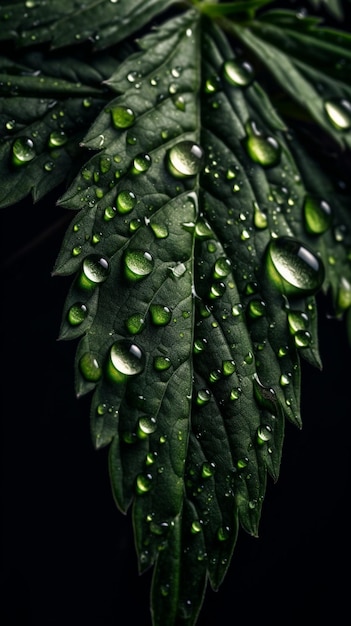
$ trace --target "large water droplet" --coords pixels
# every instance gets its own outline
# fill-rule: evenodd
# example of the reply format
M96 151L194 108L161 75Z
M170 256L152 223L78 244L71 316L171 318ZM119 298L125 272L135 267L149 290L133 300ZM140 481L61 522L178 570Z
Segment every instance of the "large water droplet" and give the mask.
M305 199L303 209L306 228L309 233L316 234L322 234L330 227L332 220L332 214L330 205L324 200L319 199L309 195Z
M170 173L177 178L183 178L195 176L200 172L204 163L204 152L201 146L189 140L185 140L178 143L170 149L167 155L167 163Z
M145 356L141 349L133 342L125 339L116 341L111 347L110 352L110 363L116 372L128 376L133 376L142 372L145 365ZM114 374L113 370L110 369L110 373ZM114 377L118 379L118 375Z
M82 271L81 284L88 287L94 285L102 283L106 280L110 272L110 266L109 262L106 257L98 254L89 254L84 260L82 266Z
M302 296L315 294L320 288L323 282L325 273L323 263L312 251L295 239L288 237L280 237L271 241L267 248L266 261L266 267L268 275L280 292L288 296Z
M135 119L135 114L132 109L124 106L118 106L111 108L111 116L113 124L117 129L123 129L131 127L134 123Z
M246 87L253 81L254 77L254 71L251 65L247 61L227 60L223 65L223 77L231 84L238 87Z
M262 134L258 129L255 123L251 119L245 126L247 134L245 144L249 157L255 162L259 164L263 167L273 167L279 163L281 152L281 148L277 140L271 136Z
M12 148L12 161L14 165L19 166L24 165L33 160L36 154L33 141L30 138L22 136L24 137L18 137L14 142Z
M338 130L347 130L351 128L351 102L345 99L338 100L329 100L325 102L324 106L327 114L330 120L334 127Z
M126 278L132 281L140 280L148 276L152 272L154 265L154 260L152 256L149 252L140 250L134 250L132 251L127 251L124 256L124 266L125 274Z
M157 425L156 419L153 417L147 416L143 416L139 418L138 423L138 434L139 438L144 438L156 431Z
M140 174L146 172L150 167L152 163L152 160L150 155L146 153L143 153L138 155L134 158L133 163L132 172L135 174Z

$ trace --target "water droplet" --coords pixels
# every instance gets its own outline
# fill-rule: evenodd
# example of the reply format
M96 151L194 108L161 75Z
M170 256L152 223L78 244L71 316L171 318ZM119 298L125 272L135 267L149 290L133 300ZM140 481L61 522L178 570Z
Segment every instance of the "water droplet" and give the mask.
M165 225L152 222L151 224L150 222L150 226L154 234L157 239L164 239L168 237L169 233L167 226Z
M97 382L101 378L102 374L102 370L96 357L90 353L86 353L79 359L79 367L82 374L87 381L92 382Z
M53 148L56 147L61 147L67 143L68 139L67 135L66 135L65 131L60 130L58 131L54 131L50 133L49 138L48 145Z
M196 399L196 403L200 406L207 404L210 400L211 396L211 392L208 389L204 388L206 389L201 389L197 392Z
M157 304L152 304L150 307L150 314L153 325L154 324L157 326L165 326L171 321L172 313L169 307Z
M133 342L125 339L116 341L111 347L110 352L110 363L113 369L109 370L113 378L118 381L120 380L119 374L127 376L133 376L142 372L145 365L145 356L141 349Z
M139 418L138 423L138 434L139 438L144 438L155 432L157 427L157 423L155 417L143 416Z
M154 265L154 260L150 253L146 251L138 250L134 250L132 251L127 251L124 256L124 265L125 275L128 280L135 281L140 280L145 278L152 272Z
M106 257L96 254L90 254L83 260L82 269L82 275L80 280L81 286L86 287L90 287L94 285L103 283L107 278L110 272L110 266L109 262Z
M254 226L258 229L263 229L267 228L268 224L268 221L267 214L262 211L259 206L257 202L253 202L254 212Z
M134 124L135 120L135 115L134 111L130 108L123 106L117 106L110 109L112 121L116 129L125 129L130 127Z
M201 353L206 347L207 341L206 339L196 339L194 343L194 353L197 354Z
M264 301L258 299L254 299L250 301L248 306L249 314L251 318L257 318L262 317L265 313L265 309L266 305Z
M112 206L107 206L105 209L103 218L105 222L106 221L110 221L112 219L116 216L116 208Z
M225 293L226 287L225 283L217 281L211 285L209 295L210 298L213 299L221 297Z
M217 537L220 542L228 540L230 534L230 529L227 525L226 527L222 527L218 528L217 533Z
M167 163L170 173L177 178L182 178L191 177L197 175L202 168L204 161L204 151L199 145L189 140L185 140L178 143L170 149L167 155Z
M202 528L201 526L201 522L198 520L196 520L192 522L191 527L191 532L192 534L196 534L200 532L201 532Z
M223 65L223 76L229 84L239 87L245 87L251 84L254 78L254 72L253 68L250 63L246 61L228 60Z
M249 462L249 458L247 457L243 457L239 459L238 460L236 465L238 470L244 469L248 466Z
M341 277L338 287L336 302L337 313L339 314L351 307L351 284L345 277Z
M280 292L288 296L302 296L315 294L319 289L323 282L325 273L323 263L312 251L295 239L288 237L280 237L275 239L272 239L267 249L266 260L266 267L269 277Z
M78 302L73 305L70 308L67 315L68 322L73 326L79 325L86 319L88 315L88 311L87 307L84 303Z
M145 172L150 168L152 161L152 160L150 155L146 153L143 153L138 155L134 158L133 163L132 172L135 174L140 174Z
M139 495L142 495L150 490L152 485L152 475L150 474L142 475L144 474L140 474L137 476L136 483L136 490Z
M262 425L260 425L257 430L257 444L262 445L268 442L272 437L272 430L270 426L266 424Z
M222 278L228 276L231 270L231 265L230 260L226 257L221 257L216 260L214 267L214 271L213 274L215 278Z
M280 145L274 137L262 134L258 129L254 121L250 120L245 126L247 137L245 141L245 145L249 156L253 161L259 164L263 167L272 167L278 164L280 159L281 151Z
M236 365L234 361L232 360L224 360L222 363L222 371L224 376L229 376L235 372L236 370Z
M119 213L124 214L129 213L134 207L136 203L136 198L135 194L131 191L124 190L120 192L117 196L117 208Z
M201 474L202 478L208 478L212 476L215 470L215 465L216 464L205 461L207 462L203 462L201 469Z
M144 329L145 325L145 321L143 317L139 314L135 314L131 316L126 320L125 325L129 333L133 335L138 334Z
M12 146L12 161L14 165L19 166L26 164L35 158L36 154L33 141L29 138L24 136L22 137L18 137L14 142Z
M307 314L303 312L299 311L289 311L288 316L288 321L290 333L294 335L298 330L304 330L307 328L309 320Z
M321 234L327 231L331 224L332 220L332 214L330 205L324 200L319 199L309 195L305 198L303 210L306 228L309 233L314 234Z
M299 329L301 330L297 330L294 334L294 341L297 348L304 348L308 347L311 343L312 339L311 333L307 330Z
M156 356L154 359L153 363L154 367L157 371L163 371L168 370L171 366L172 365L171 360L169 357L160 356Z
M330 120L334 127L338 130L349 130L351 127L351 102L345 99L338 100L329 100L325 102L324 106L327 114Z

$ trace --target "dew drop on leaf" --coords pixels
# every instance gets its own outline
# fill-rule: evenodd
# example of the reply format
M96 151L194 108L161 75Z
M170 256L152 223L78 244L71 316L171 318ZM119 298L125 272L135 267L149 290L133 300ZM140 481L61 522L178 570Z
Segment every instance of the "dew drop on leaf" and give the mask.
M167 155L167 164L169 172L176 178L185 178L197 175L202 169L204 162L204 152L201 146L189 140L184 140L173 146L169 151Z
M123 106L117 106L110 109L111 113L111 117L114 127L118 129L125 129L130 127L134 124L135 120L135 113L131 108Z
M127 251L124 256L124 269L125 275L128 280L135 281L140 280L148 276L152 272L154 265L154 260L152 256L149 252L140 250L134 250L132 251Z
M206 389L201 389L197 392L196 399L196 403L200 406L207 404L210 400L211 396L211 392L208 389L204 388Z
M113 368L117 373L126 375L127 376L132 376L140 373L143 371L145 364L145 356L141 349L133 342L125 339L117 340L111 347L110 352L110 363L112 367L112 372L109 368L110 373L114 374ZM118 374L116 378L118 379Z
M322 261L309 249L297 240L289 237L281 237L271 240L268 246L266 256L266 269L269 277L279 291L288 296L303 296L315 294L320 288L324 280L325 272Z
M134 207L136 203L136 198L135 194L131 191L124 190L119 193L117 197L117 208L120 214L124 214L129 213Z
M100 379L102 374L102 370L97 359L92 354L87 352L80 358L79 363L79 367L82 374L87 381L92 382L96 382Z
M133 165L132 170L133 174L140 174L146 172L150 167L152 163L152 160L150 155L146 153L143 153L136 156L133 161Z
M169 357L160 356L156 356L154 359L153 363L155 370L159 371L163 371L168 370L171 366L171 361Z
M110 266L109 262L106 257L98 254L90 254L83 260L82 269L82 273L84 277L88 281L87 286L89 286L89 283L94 285L102 283L106 280L110 272ZM83 281L83 287L84 285L84 279Z
M143 317L139 314L135 314L128 317L128 318L125 323L126 329L127 329L129 333L133 335L138 334L143 330L145 325L145 321Z
M257 299L252 299L249 303L248 308L250 317L255 319L256 318L262 317L265 313L265 308L266 306L264 301Z
M230 273L231 269L231 265L230 260L226 257L219 257L216 261L214 266L214 270L213 274L215 278L221 278L225 277Z
M154 223L154 222L149 224L154 234L157 239L164 239L168 237L169 233L168 229L166 225L162 224Z
M143 416L139 418L138 423L138 435L140 438L144 438L156 431L157 425L156 419L153 417L147 416Z
M351 307L351 284L345 277L341 277L338 287L336 302L337 313L345 312L344 311Z
M153 324L157 326L164 326L168 324L171 320L172 315L171 311L169 307L157 304L151 304L150 307L150 313L151 319Z
M67 136L65 132L61 130L62 131L54 131L50 133L49 138L48 145L53 148L56 147L60 147L66 144L68 140Z
M141 495L147 492L151 489L152 483L152 478L151 474L147 474L145 475L141 474L140 473L137 477L136 482L136 490L139 495Z
M295 346L298 348L304 348L308 347L311 343L312 339L311 333L307 330L299 329L301 330L297 330L294 334L294 338Z
M24 165L31 161L35 158L36 154L33 140L28 137L23 136L17 138L14 142L12 146L12 160L14 165L19 166Z
M262 445L268 442L272 437L272 430L270 426L266 424L262 425L260 425L257 430L257 444Z
M278 142L274 137L262 134L258 129L254 121L250 120L245 126L247 134L245 141L246 150L250 158L255 162L259 164L263 167L272 167L278 164L280 160L281 150L280 144Z
M332 213L330 205L324 200L308 195L307 195L304 201L303 211L306 228L309 233L314 234L321 234L327 231L331 224L332 220Z
M327 100L324 104L325 109L329 119L333 125L337 130L349 130L351 127L351 102L345 99L341 99L339 100Z
M69 308L67 315L67 319L69 323L73 326L78 326L86 319L88 314L88 308L84 303L78 302L73 305Z
M253 68L249 62L245 61L227 60L223 65L223 76L229 84L239 87L245 87L251 84L254 78L254 72Z

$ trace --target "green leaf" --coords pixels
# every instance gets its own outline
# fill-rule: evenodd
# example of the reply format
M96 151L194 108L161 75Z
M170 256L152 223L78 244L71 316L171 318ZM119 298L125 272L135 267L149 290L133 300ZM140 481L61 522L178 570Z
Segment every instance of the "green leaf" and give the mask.
M47 42L51 42L53 48L60 48L89 41L97 51L111 46L134 34L155 16L174 4L176 0L120 0L116 2L112 0L89 0L83 3L76 3L71 0L52 0L48 3L40 1L29 3L24 0L20 0L14 3L10 3L0 8L0 20L6 23L7 28L0 32L0 39L13 39L15 34L17 46L27 46Z
M4 207L25 197L31 192L34 202L41 198L58 185L66 180L79 169L81 150L79 146L84 130L98 114L105 100L107 88L101 83L106 76L101 70L101 66L108 72L112 65L110 58L104 54L102 59L97 57L94 61L84 61L78 56L74 58L65 57L64 64L61 57L53 55L50 60L46 60L41 52L36 51L25 55L17 59L2 57L0 61L0 156L2 184L0 194L0 206ZM79 165L74 169L75 161ZM114 59L113 68L117 64Z
M91 407L91 430L95 447L110 445L109 459L112 488L117 506L125 513L131 505L140 572L154 565L152 609L154 623L195 624L207 581L217 590L224 578L234 550L240 524L250 534L257 535L268 474L278 480L286 418L300 427L300 356L320 367L315 292L322 287L323 265L327 266L325 288L331 285L337 295L337 276L330 267L343 268L345 282L351 285L348 234L340 246L340 254L330 263L330 251L334 248L329 220L325 232L313 223L308 232L300 215L308 208L306 219L317 215L320 190L326 203L334 191L324 183L322 171L310 169L310 157L291 135L243 57L235 58L231 46L218 28L192 10L162 24L139 42L140 51L127 58L106 82L118 95L104 107L81 144L94 153L60 200L62 206L79 211L67 233L53 272L57 275L76 274L64 307L61 335L65 340L81 337L76 354L76 394L94 392ZM300 289L279 277L268 259L286 259L291 264L302 256L310 261L313 283Z
M253 22L250 28L231 23L226 27L235 34L267 68L282 89L290 98L307 111L310 117L342 146L350 147L351 143L350 121L351 117L351 87L349 81L351 58L351 37L346 33L324 29L316 25L316 19L299 17L288 11L270 11L259 20Z

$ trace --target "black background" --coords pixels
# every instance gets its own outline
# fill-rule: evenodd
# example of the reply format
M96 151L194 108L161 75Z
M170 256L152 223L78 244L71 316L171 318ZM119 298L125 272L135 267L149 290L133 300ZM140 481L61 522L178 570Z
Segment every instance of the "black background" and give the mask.
M1 314L2 518L2 581L1 626L118 626L127 623L150 626L149 599L151 572L138 576L130 515L121 514L114 504L109 482L106 450L95 451L90 440L89 423L90 397L75 398L73 365L76 342L57 342L63 304L72 279L51 277L51 271L72 213L54 206L59 192L34 205L27 199L15 206L1 209ZM208 589L197 626L224 626L238 624L248 626L291 626L308 621L314 626L343 623L349 611L349 512L350 490L349 485L351 358L345 323L329 317L330 303L319 294L319 336L323 370L318 370L302 361L302 431L287 423L280 478L275 485L269 478L258 540L241 531L230 569L219 591Z

